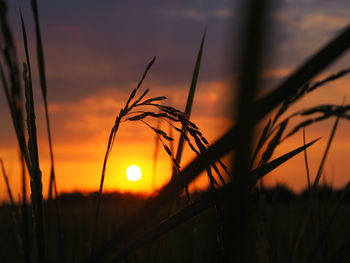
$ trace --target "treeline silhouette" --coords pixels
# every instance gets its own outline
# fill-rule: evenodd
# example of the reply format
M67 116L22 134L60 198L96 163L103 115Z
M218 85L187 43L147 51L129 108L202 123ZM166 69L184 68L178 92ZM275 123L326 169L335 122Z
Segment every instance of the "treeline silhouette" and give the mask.
M252 190L256 199L263 198L267 203L280 202L306 202L310 196L310 190L306 188L298 194L287 186L281 184L271 188L262 187ZM145 195L128 192L124 193L116 191L114 192L104 193L102 198L104 202L109 203L130 203L130 204L143 202L149 197ZM61 193L57 199L61 204L93 203L98 193L94 192L85 193L77 191L71 192ZM324 185L317 187L314 191L314 198L320 201L335 201L339 199L343 193L343 189L335 189L328 185ZM200 199L207 191L198 191L191 194L191 198L194 200ZM177 201L187 203L187 197L185 195L178 197ZM346 193L343 202L350 202L350 193Z

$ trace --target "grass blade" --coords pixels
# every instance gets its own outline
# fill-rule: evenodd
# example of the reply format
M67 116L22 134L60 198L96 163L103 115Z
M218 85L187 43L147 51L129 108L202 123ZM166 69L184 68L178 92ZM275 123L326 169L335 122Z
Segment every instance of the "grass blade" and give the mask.
M186 104L185 111L185 112L187 119L190 119L196 88L201 64L202 57L204 44L205 43L206 31L204 31L201 42L200 46L196 60L189 91ZM175 158L178 163L181 163L181 161L183 150L185 140L185 136L181 133L180 137ZM173 172L172 177L176 176L176 172L174 169ZM184 130L185 134L188 132Z
M41 35L37 2L36 0L31 1L32 10L34 18L35 30L36 42L37 58L40 86L44 104L46 127L48 136L50 159L51 164L48 195L49 203L50 205L52 202L52 192L54 192L55 198L57 199L57 185L55 173L54 159L52 137L51 133L49 113L48 109L47 92L47 86L45 68L45 64L44 53ZM59 247L61 262L64 262L63 244L60 217L60 213L58 203L55 199L55 207L57 223L57 228L59 239ZM22 14L20 12L24 44L29 76L30 85L32 85L31 80L31 72L29 55L25 25Z
M321 161L316 177L314 182L312 186L312 189L315 189L318 185L323 171L324 165L328 155L330 148L331 144L332 144L335 133L337 129L340 118L340 116L338 116L335 121L329 138L327 144L326 148Z
M34 215L35 227L35 231L37 246L37 252L38 262L46 263L45 237L44 230L43 207L42 184L42 176L39 163L39 159L36 128L34 104L32 87L29 81L28 73L26 64L24 62L24 69L23 76L25 84L26 107L27 117L28 142L29 156L32 164L31 177L30 185L32 190L32 194L31 195Z
M42 42L40 27L38 9L36 0L31 0L32 9L34 18L36 38L36 43L37 57L39 77L42 96L43 96L45 114L46 126L48 137L50 156L51 165L50 174L49 188L48 199L52 201L53 190L56 198L57 198L57 187L55 175L54 159L52 138L50 125L50 121L48 108L47 93L47 86L45 69L45 65L44 52ZM23 19L21 14L22 23L22 27L24 27ZM53 186L56 185L56 188Z
M159 148L159 142L160 144L157 134L155 134L155 138L154 146L155 146L153 155L152 172L152 188L154 192L156 188L156 173L158 160ZM160 120L162 119L158 119L156 129L160 129Z
M309 170L309 166L308 161L306 148L304 151L304 157L305 165L306 169L307 179L308 190L310 191L311 187L310 174ZM306 142L305 129L305 128L303 128L303 140L304 146Z
M47 97L47 86L46 82L45 65L44 55L42 42L41 35L38 10L37 0L31 0L31 5L34 18L35 29L36 35L35 33L36 39L37 56L38 64L39 76L41 90L45 101Z

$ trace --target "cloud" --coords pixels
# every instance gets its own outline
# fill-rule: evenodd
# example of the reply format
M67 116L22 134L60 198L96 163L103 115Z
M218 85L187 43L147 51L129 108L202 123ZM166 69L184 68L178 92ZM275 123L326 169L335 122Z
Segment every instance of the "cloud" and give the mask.
M310 14L308 15L300 21L300 27L302 30L309 31L317 30L319 31L321 30L326 32L331 31L336 31L345 27L348 23L349 19L345 17L334 16L322 13L313 13L315 14Z
M184 18L196 20L207 20L211 18L220 19L224 19L231 18L233 17L233 13L231 8L217 8L219 9L209 10L203 11L194 9L185 11L181 14Z

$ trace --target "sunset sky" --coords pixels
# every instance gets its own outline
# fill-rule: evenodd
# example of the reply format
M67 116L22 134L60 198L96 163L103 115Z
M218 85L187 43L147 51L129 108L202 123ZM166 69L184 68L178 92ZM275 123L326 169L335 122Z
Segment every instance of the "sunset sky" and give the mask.
M59 1L46 1L40 0L39 8L46 63L49 104L55 155L58 190L64 192L76 190L87 191L97 190L109 133L116 116L140 78L146 65L153 56L157 56L156 62L145 82L143 89L151 88L150 96L168 96L168 104L183 111L202 32L207 28L207 35L192 116L193 120L212 143L229 128L232 121L230 116L235 87L231 80L236 72L235 55L241 42L239 31L242 25L240 1L215 0L187 1L124 1L63 0ZM327 0L279 0L270 15L269 41L266 45L265 54L267 59L261 77L262 91L272 88L349 23L350 4L348 0L331 1ZM107 169L105 189L110 190L152 192L152 162L154 147L154 135L144 124L124 122L121 126ZM348 167L350 153L349 122L342 120L338 129L325 170L327 181L340 188L349 180ZM0 94L0 157L4 160L14 192L19 193L18 149L2 88ZM292 111L324 103L340 104L346 95L349 103L350 76L346 77L316 91L295 106ZM300 155L269 175L266 180L267 184L285 183L295 190L300 190L305 186L306 180L303 156ZM31 54L35 58L35 47L32 18L28 1L11 1L11 20L20 58L23 59L22 42L19 20L18 7L22 8L28 29ZM315 175L334 120L332 119L306 129L308 141L323 136L324 138L309 150L310 171ZM46 196L49 168L49 158L42 99L37 85L35 85L41 167L43 172L44 192ZM155 184L158 188L169 179L171 168L166 153L161 149ZM299 133L282 144L275 153L276 157L301 145L303 136ZM139 165L145 174L140 182L127 182L125 175L126 167L134 164ZM318 77L323 77L349 67L349 52ZM0 200L7 199L2 176L0 182ZM186 148L182 167L194 156ZM196 181L196 187L201 187L206 181ZM169 126L163 125L163 129L167 131Z

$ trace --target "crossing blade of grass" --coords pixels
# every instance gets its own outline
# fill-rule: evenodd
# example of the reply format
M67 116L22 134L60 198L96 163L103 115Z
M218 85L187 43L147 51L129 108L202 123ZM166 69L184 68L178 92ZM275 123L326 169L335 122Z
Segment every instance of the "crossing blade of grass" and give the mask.
M187 118L190 119L193 103L199 74L200 70L201 63L203 51L206 35L206 31L204 31L201 42L199 50L197 56L193 73L190 87L188 95L185 109L185 113ZM181 133L177 149L176 156L175 158L178 163L181 163L181 159L185 140L185 136ZM172 177L176 176L176 170L173 170L173 172ZM185 134L188 133L186 132L188 131L184 130Z
M327 238L327 234L334 221L338 211L346 195L349 191L350 187L350 182L349 182L344 189L341 196L340 197L336 203L328 219L319 236L308 257L307 258L306 262L314 262L314 257L316 253L319 249L323 241Z
M116 262L126 256L130 253L156 239L189 220L194 216L196 216L212 206L216 205L217 201L234 192L238 185L233 181L216 190L208 193L201 199L186 207L150 230L128 244L126 240L119 252L113 261ZM298 154L315 143L318 139L311 142L285 154L266 164L250 172L251 180L249 184L251 188L255 185L256 181L260 179Z
M119 242L119 233L121 233L125 236L130 231L136 231L135 225L140 230L140 225L139 218L148 218L147 222L155 212L163 205L174 198L178 192L195 179L206 167L208 162L211 163L217 160L229 152L236 147L237 140L237 127L233 126L206 151L188 164L182 171L179 177L172 182L168 184L161 190L157 196L149 200L142 209L128 220L129 224L120 230L118 234L113 236L106 245L101 248L86 261L91 262L95 260L101 260L110 258L110 254L113 253L114 245ZM257 123L276 107L292 94L297 92L299 86L311 80L317 74L340 56L343 52L349 48L350 44L350 25L346 29L306 62L302 67L298 69L288 78L274 90L252 105L256 109L252 120Z

